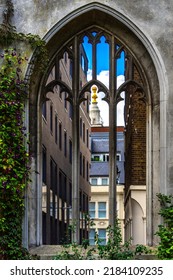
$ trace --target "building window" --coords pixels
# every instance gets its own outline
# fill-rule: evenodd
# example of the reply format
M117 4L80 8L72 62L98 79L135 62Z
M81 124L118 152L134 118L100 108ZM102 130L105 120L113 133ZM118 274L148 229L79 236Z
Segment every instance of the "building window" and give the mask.
M86 135L87 133L86 138L87 138L86 141L87 141L86 144L88 149L89 145L89 132L87 128Z
M64 194L63 195L64 201L67 201L67 178L65 174L64 175L64 182L63 186Z
M87 113L89 113L89 99L87 95Z
M95 245L95 229L90 229L89 236L89 244L91 245Z
M55 115L55 142L57 145L58 137L58 117L59 116Z
M95 202L89 202L89 214L91 219L95 218Z
M88 182L89 180L89 164L87 160L86 171L86 178Z
M45 185L46 183L46 177L47 163L47 152L45 146L43 146L42 149L42 181Z
M72 163L72 142L70 138L69 143L69 162Z
M80 137L82 137L82 118L80 118Z
M62 198L62 173L63 172L59 171L59 197Z
M109 156L110 155L106 154L104 155L103 156L103 161L105 162L109 162Z
M99 155L96 155L92 156L92 161L100 161L100 156Z
M80 175L82 175L82 153L80 153Z
M97 185L97 178L92 178L91 181L91 185Z
M63 124L59 123L59 148L61 151L62 147L62 125Z
M98 202L98 218L106 218L106 202Z
M102 185L108 185L108 178L102 178Z
M116 159L117 161L121 161L121 154L117 153L119 154L116 154Z
M68 93L64 92L64 106L66 110L67 108L67 102L66 97L67 99L67 94Z
M50 187L56 194L57 192L57 165L56 163L52 158L51 156L50 163Z
M101 245L106 245L106 229L98 229L98 236L100 244Z
M85 157L83 155L83 178L85 178Z
M83 211L86 213L88 213L88 198L87 194L84 193L83 196Z
M64 155L66 158L67 154L67 133L68 132L64 131Z
M59 196L63 201L67 201L67 178L65 174L62 170L59 170Z
M62 101L62 92L60 90L60 86L59 89L59 96ZM62 75L63 74L59 73L59 80L62 80Z
M54 215L54 208L53 201L52 203L53 197L52 192L50 192L50 216L53 217Z
M70 61L70 70L69 68L70 77L73 78L73 62L71 58Z
M52 157L51 156L50 163L50 215L54 217L55 217L56 206L55 203L55 195L57 195L57 165L55 161L54 161Z
M85 144L85 123L83 123L83 141Z
M50 104L50 128L52 134L53 132L53 106L54 105Z

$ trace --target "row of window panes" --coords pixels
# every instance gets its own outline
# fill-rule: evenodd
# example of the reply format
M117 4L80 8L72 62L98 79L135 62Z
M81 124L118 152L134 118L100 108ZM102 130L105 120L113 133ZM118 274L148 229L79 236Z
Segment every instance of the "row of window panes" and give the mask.
M84 156L82 156L82 153L80 153L80 175L84 177L82 178L86 178L87 181L89 181L89 164L87 160L87 163ZM46 181L44 177L46 173L46 160L47 154L46 156L47 151L46 153L46 149L43 145L43 182L46 183ZM71 164L72 162L72 142L70 138L69 143L69 160ZM64 151L66 154L67 156L67 147L65 144L64 148L65 147ZM65 133L64 135L66 140L64 141L67 142L67 134ZM85 171L86 169L86 173Z
M47 150L45 146L43 144L42 151L42 180L44 184L47 184ZM56 189L56 185L55 187L57 180L56 174L57 172L57 165L53 159L52 158L51 156L50 163L50 177L51 181L50 183L52 187ZM60 178L61 180L61 177Z
M60 92L59 94L59 98L62 100L63 98L64 102L64 107L67 112L68 110L69 118L72 119L73 115L71 102L70 104L66 99L68 96L67 92L62 92L64 93Z
M47 178L47 160L46 149L43 145L43 149L42 151L43 155L43 159L42 163L43 165L42 170L43 168L42 177L43 184L42 191L42 209L45 213L50 210L50 215L56 217L57 217L57 212L60 208L57 209L58 201L58 197L62 201L63 205L68 199L68 205L71 205L72 201L72 185L70 181L68 186L67 183L67 179L66 175L62 170L58 170L57 165L53 158L51 156L50 159L50 178ZM50 183L49 188L47 185L47 181ZM48 202L48 197L50 197L50 199ZM49 195L47 195L47 192L49 192Z
M69 189L67 186L67 178L65 174L60 168L58 172L58 170L56 162L54 161L52 157L50 157L50 177L48 181L50 180L50 202L49 206L51 210L55 208L54 204L52 204L54 200L53 197L57 196L56 195L63 200L63 202L67 201L67 197L69 205L72 205L72 185L70 181L69 184ZM47 197L46 193L47 193L46 188L45 190L45 185L47 185L47 158L46 149L44 145L42 150L43 156L43 160L42 164L43 164L42 170L43 168L42 176L44 177L42 177L44 192L43 198ZM88 211L88 196L84 192L80 191L80 210L83 212L87 213ZM44 204L44 210L46 213L47 206L46 199L45 198ZM59 190L59 193L56 192Z
M62 127L62 123L58 120L58 116L56 113L55 118L55 124L54 122L55 128L55 143L59 145L59 149L62 150L62 134L63 136ZM53 135L53 107L51 103L50 108L50 130ZM67 132L68 131L64 130L64 156L67 157ZM70 138L69 140L69 160L71 164L72 162L72 142ZM45 118L45 113L43 109L43 115ZM44 109L46 105L44 102L45 106L43 106Z
M96 162L98 161L101 162L99 161L104 162L108 162L109 160L109 154L104 154L94 155L94 153L91 157L92 162L93 161L97 161ZM121 155L119 154L116 155L116 160L119 161L121 160Z
M106 202L98 202L97 205L96 204L96 202L89 202L89 214L91 219L99 218L102 219L106 218L107 216ZM98 208L99 209L96 209L96 205Z
M90 181L91 181L91 185L95 186L96 185L108 185L109 183L109 178L91 178Z
M62 124L59 120L58 122L58 116L59 115L55 114L55 123L54 121L55 129L55 133L54 131L55 137L55 141L56 145L57 143L59 144L59 148L62 149ZM83 142L87 141L86 142L87 147L89 147L89 130L87 129L85 129L85 124L86 123L82 122L82 118L80 118L80 135L83 139ZM53 133L53 105L51 102L50 107L50 129L52 135ZM47 108L46 101L43 105L42 112L44 118L46 119L47 117ZM64 135L64 152L66 156L66 135ZM58 140L59 138L59 142Z
M63 93L59 93L59 96L62 101L62 94L64 97L64 107L67 111L68 107L67 104L69 104L69 118L72 119L72 115L73 115L72 111L72 107L71 103L68 103L67 99L66 101L67 95L67 93L65 92ZM53 105L51 102L50 107L50 130L53 130ZM44 102L42 108L42 114L46 121L47 119L47 102Z

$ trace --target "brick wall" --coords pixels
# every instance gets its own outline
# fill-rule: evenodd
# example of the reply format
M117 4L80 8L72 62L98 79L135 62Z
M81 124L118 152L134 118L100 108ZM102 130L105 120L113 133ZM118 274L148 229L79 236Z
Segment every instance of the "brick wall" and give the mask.
M125 178L126 192L130 185L146 185L146 105L144 101L139 99L140 93L139 91L135 91L135 87L130 85L126 93L126 97L125 116L126 120L125 135L125 167L126 173ZM132 71L132 77L131 78L140 84L143 84L138 71L135 66L131 62ZM127 78L129 73L126 73ZM126 68L129 69L130 67Z

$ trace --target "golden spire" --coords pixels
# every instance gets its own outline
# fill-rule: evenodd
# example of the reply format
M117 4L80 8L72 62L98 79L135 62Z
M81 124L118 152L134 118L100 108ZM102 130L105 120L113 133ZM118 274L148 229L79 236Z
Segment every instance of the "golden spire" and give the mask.
M97 92L98 88L96 87L98 86L94 85L91 87L92 95L92 104L95 103L97 103L97 97L98 99Z

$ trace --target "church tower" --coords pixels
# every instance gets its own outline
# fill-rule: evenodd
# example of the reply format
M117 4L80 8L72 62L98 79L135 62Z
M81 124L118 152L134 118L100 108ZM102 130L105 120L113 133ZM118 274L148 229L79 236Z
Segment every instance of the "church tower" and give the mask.
M91 126L98 127L102 127L103 125L103 121L100 114L100 109L99 109L97 100L98 98L97 91L98 89L96 85L93 85L91 89L92 93L91 97L92 97L90 112Z

